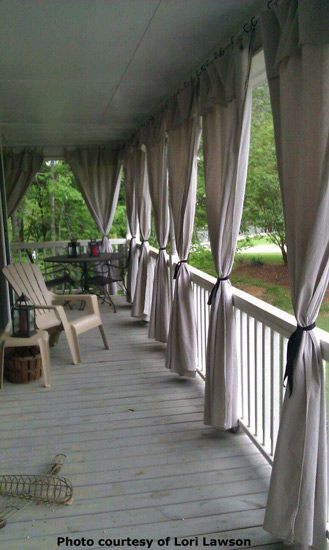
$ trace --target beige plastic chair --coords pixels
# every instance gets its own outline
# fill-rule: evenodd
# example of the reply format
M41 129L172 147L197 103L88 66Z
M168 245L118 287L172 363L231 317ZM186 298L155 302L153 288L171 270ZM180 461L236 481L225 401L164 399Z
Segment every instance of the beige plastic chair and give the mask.
M36 307L36 323L38 328L42 330L58 329L58 332L64 330L71 353L73 364L77 364L81 362L78 335L97 327L99 328L104 343L105 349L109 349L108 341L105 333L100 315L97 298L95 295L61 295L50 292L47 288L41 272L37 265L28 263L26 264L19 263L9 265L3 268L3 272L8 281L18 295L25 294ZM78 318L73 320L69 320L66 315L63 304L67 302L80 302L84 301L86 305L87 313Z

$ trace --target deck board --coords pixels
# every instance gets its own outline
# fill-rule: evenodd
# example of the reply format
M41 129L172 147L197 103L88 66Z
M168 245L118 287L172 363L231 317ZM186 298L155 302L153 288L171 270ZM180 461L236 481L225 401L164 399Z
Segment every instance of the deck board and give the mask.
M198 537L198 548L203 548L202 537L251 539L252 548L283 548L262 527L270 470L268 464L244 434L234 435L203 426L203 384L201 380L182 379L164 369L165 346L147 338L147 324L131 318L129 308L122 300L115 315L109 308L102 308L102 315L111 346L110 351L102 350L99 331L91 331L80 338L83 364L76 366L70 365L68 349L63 335L57 347L51 350L52 387L48 390L42 387L39 381L25 385L13 385L7 382L1 394L0 407L3 422L1 428L1 473L38 473L45 469L52 456L59 452L65 452L68 458L62 472L74 485L74 502L72 506L39 506L32 504L10 520L0 534L0 547L9 550L52 550L57 548L57 536L100 538L171 538L168 548L179 548L185 537ZM172 541L177 536L177 547ZM161 548L154 542L152 548Z

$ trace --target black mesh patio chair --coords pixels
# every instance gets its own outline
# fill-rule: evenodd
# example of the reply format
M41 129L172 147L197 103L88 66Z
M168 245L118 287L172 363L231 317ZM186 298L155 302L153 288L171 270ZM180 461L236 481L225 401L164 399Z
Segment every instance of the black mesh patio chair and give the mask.
M110 260L104 261L100 261L93 265L92 271L88 271L87 283L90 288L101 298L103 302L113 306L114 312L116 312L116 307L111 295L114 283L117 284L123 292L127 295L127 288L125 282L125 278L127 266L127 261L126 246L119 246L117 252L111 253ZM99 289L98 293L95 289Z

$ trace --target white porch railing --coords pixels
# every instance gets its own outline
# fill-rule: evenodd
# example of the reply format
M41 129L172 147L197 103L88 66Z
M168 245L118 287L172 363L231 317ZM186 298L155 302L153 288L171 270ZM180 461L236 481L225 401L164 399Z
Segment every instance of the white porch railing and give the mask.
M269 462L272 463L275 449L284 394L283 380L286 358L286 351L288 339L296 327L296 322L293 316L277 308L238 289L233 288L233 295L238 341L240 425ZM207 303L210 292L216 282L215 278L191 266L190 267L197 323L197 332L198 372L205 380L206 351L210 308ZM325 375L329 360L329 333L320 329L316 329L316 333L321 346ZM152 248L151 253L154 258L157 254L157 250ZM168 270L170 264L168 260ZM328 399L328 390L326 394Z
M233 288L233 296L237 330L239 370L240 424L270 463L273 459L277 437L284 393L283 380L288 339L296 327L296 321L293 316L279 309L236 288ZM190 266L191 277L195 300L198 331L198 368L201 375L205 377L205 357L210 308L207 304L209 294L216 281L216 279ZM316 329L316 333L321 346L324 370L329 361L329 333L320 329Z
M11 243L11 253L14 261L24 262L28 260L27 250L31 252L36 260L43 261L46 256L65 255L67 251L69 240L63 240L61 241L51 241L36 243ZM78 240L83 253L87 252L87 248L89 240ZM110 239L111 244L115 247L117 245L126 243L126 239L122 238L123 239Z

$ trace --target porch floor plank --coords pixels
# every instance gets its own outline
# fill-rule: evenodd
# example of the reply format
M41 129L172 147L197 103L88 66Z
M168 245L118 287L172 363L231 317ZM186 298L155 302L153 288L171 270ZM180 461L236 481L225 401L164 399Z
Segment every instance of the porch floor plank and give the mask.
M101 548L96 542L101 538L154 538L153 549L160 548L155 541L160 538L171 537L168 548L183 548L183 538L199 537L197 543L188 547L205 548L203 538L251 539L251 548L285 548L261 528L270 472L268 464L244 434L234 435L205 427L203 423L203 384L200 380L182 379L164 369L164 346L147 338L147 325L131 317L128 305L119 298L118 313L102 306L102 316L110 341L111 351L103 350L99 331L92 331L80 337L82 364L77 366L70 365L68 348L63 334L58 345L51 350L51 389L44 389L39 381L25 385L12 385L6 381L0 400L1 424L1 473L39 473L45 471L54 454L64 452L68 457L61 474L71 479L74 487L74 502L72 506L30 505L10 520L0 534L0 547L8 549L56 550L58 536L77 538L85 537L95 539L94 548ZM3 497L0 501L1 509L7 500ZM120 548L129 548L126 542Z

